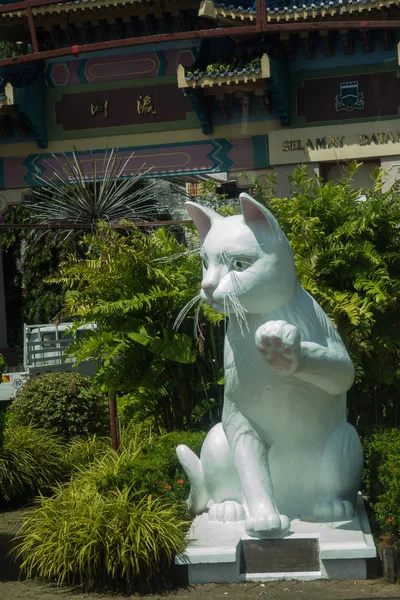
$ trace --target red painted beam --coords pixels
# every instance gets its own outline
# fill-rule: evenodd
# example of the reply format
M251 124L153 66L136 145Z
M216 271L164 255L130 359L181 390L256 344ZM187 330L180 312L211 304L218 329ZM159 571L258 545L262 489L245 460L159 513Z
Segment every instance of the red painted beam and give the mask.
M294 23L268 24L260 29L260 25L212 29L146 36L100 42L39 52L6 59L0 61L0 66L28 63L39 60L71 55L77 56L79 54L109 49L172 41L233 36L246 36L252 34L258 34L262 31L271 33L284 31L296 33L301 31L365 29L400 29L400 20L391 20L389 21L337 21ZM264 3L258 0L260 9ZM41 3L46 0L39 0Z
M265 0L256 0L256 27L258 32L262 32L262 14L263 4L265 7Z
M33 50L36 53L40 52L39 51L39 47L37 39L36 32L34 24L33 16L31 7L28 7L26 10L28 22Z
M88 44L45 51L24 55L2 60L0 60L0 66L30 62L57 57L72 55L76 56L84 53L109 49L172 41L183 40L198 39L212 37L237 36L261 33L257 26L245 26L243 27L237 27L183 32L171 34L161 34L116 40L99 42Z
M9 13L24 10L26 10L29 6L33 8L55 4L66 3L70 0L24 0L24 1L12 3L13 4L5 4L0 6L0 13Z

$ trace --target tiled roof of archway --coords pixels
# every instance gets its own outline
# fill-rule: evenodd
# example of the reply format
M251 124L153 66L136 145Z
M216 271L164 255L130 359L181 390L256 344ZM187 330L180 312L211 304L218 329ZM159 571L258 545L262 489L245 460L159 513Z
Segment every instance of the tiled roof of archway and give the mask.
M286 20L312 18L323 16L337 16L373 10L377 10L391 6L399 6L399 0L276 0L267 0L266 4L268 12L268 20ZM213 4L215 8L215 17L230 18L236 20L252 20L255 18L256 10L255 2L246 2L246 0L227 0L225 1L215 1ZM212 2L207 0L207 4Z

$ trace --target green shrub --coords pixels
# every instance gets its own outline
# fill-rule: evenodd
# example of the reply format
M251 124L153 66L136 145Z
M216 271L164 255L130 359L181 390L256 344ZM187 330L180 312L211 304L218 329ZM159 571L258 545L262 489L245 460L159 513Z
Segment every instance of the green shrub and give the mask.
M47 373L30 380L18 394L10 409L11 416L16 423L26 425L31 423L39 427L45 427L66 439L71 439L78 436L87 436L95 434L106 435L108 431L108 410L105 396L92 389L90 378L77 373Z
M141 456L147 439L139 433L123 443L122 452L116 453L110 447L87 468L78 472L66 486L58 486L52 498L40 497L24 522L18 536L17 554L22 560L22 568L28 577L37 576L56 581L60 584L82 584L85 589L122 586L126 590L142 590L147 586L158 587L167 582L174 555L184 550L186 533L189 523L182 519L181 506L136 490L134 484L104 486L103 482L117 477L127 464Z
M365 465L363 482L365 491L368 495L374 518L381 534L389 541L395 541L400 539L400 429L391 429L379 430L364 436L363 442L365 458Z
M51 433L47 430L36 428L30 425L26 426L13 424L5 429L3 447L0 451L0 504L4 505L13 502L18 502L32 498L35 494L48 488L64 476L64 445Z
M135 490L141 490L143 494L149 494L163 497L164 501L177 502L184 511L185 507L183 502L189 495L190 486L185 474L177 458L175 450L179 444L186 444L199 455L206 433L202 432L176 431L163 436L155 436L150 439L149 443L143 444L131 458L123 462L118 470L105 478L104 483L107 489L118 488L124 485L132 485Z

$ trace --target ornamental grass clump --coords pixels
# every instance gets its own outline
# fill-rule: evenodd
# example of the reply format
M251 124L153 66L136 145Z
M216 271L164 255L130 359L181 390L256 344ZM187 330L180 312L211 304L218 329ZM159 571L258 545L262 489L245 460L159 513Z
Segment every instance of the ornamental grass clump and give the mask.
M64 458L66 473L70 473L88 466L96 460L100 458L110 450L110 440L111 439L94 435L87 438L74 438L66 447Z
M81 584L85 590L122 587L127 591L163 585L176 553L184 550L185 524L178 516L174 505L164 504L160 498L142 497L129 488L118 489L104 493L98 491L91 481L73 480L67 487L59 485L52 498L39 497L35 507L25 519L19 533L16 554L22 561L21 568L28 577L39 577L54 581L60 584Z
M26 517L17 536L16 555L22 563L22 569L28 577L38 577L54 581L60 585L77 584L86 590L107 589L121 589L128 591L154 590L168 585L171 568L175 554L183 551L189 522L182 518L181 506L164 498L148 494L145 489L124 483L119 486L112 486L107 483L116 478L126 464L140 455L142 446L146 443L145 436L141 433L124 444L119 454L109 448L88 467L77 472L68 484L55 486L52 498L40 496Z
M12 424L5 428L3 446L0 451L0 505L4 505L29 500L40 491L46 490L63 477L65 465L64 456L65 448L63 443L54 435L47 430L36 428L30 425L26 426L22 425Z

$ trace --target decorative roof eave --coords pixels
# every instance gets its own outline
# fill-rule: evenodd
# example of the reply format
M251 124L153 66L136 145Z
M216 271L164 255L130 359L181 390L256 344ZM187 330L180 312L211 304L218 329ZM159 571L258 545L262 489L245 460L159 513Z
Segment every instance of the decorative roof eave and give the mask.
M343 4L336 0L336 5L330 6L321 0L318 0L310 6L303 5L286 7L283 8L273 7L268 8L267 15L267 23L295 21L301 21L319 18L336 17L351 15L355 13L361 13L375 11L394 6L398 6L398 0L373 0L364 4L355 0ZM215 3L211 0L203 0L199 9L199 17L204 17L228 25L237 26L239 21L246 25L254 23L256 18L255 10L251 9L243 9L233 8L230 4L223 5L219 3Z
M184 89L190 88L197 89L228 87L229 86L234 90L235 86L239 84L253 84L258 81L268 79L270 78L270 64L268 54L263 54L261 58L261 68L259 73L235 73L231 75L212 77L208 74L196 80L188 80L185 76L185 67L181 65L178 66L177 71L178 87Z
M71 0L73 1L64 2L32 8L32 14L35 16L54 14L65 14L90 12L94 10L108 8L112 10L116 8L122 8L130 6L145 7L153 7L153 0ZM25 11L19 10L13 12L11 8L10 12L0 14L1 18L13 19L26 17ZM182 8L186 7L189 3L193 7L194 3L189 0L182 3Z

